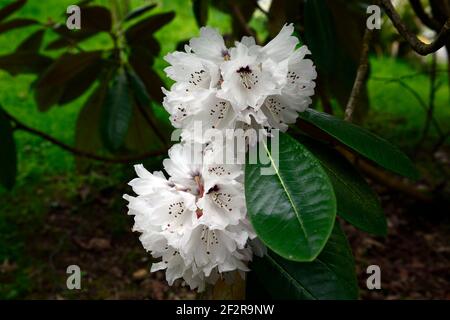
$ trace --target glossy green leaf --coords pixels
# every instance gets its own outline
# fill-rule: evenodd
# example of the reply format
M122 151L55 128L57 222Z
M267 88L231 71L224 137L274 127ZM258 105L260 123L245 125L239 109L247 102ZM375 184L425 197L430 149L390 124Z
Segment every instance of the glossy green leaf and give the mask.
M146 88L144 84L137 74L131 69L127 69L127 75L130 86L136 99L140 105L144 106L149 107L151 101Z
M127 77L124 70L119 70L115 78L111 87L109 88L103 108L102 138L105 145L109 150L116 151L121 147L125 139L129 127L132 114L132 108L134 103L131 94Z
M17 173L17 158L15 140L14 140L12 127L10 121L6 117L3 112L3 110L0 105L0 183L9 190L14 186Z
M377 235L385 236L387 232L387 225L386 218L380 204L378 197L365 180L358 172L342 155L323 144L303 136L297 138L320 162L327 173L333 185L337 201L337 211L338 215L361 230Z
M332 230L336 213L336 201L332 186L327 175L319 163L309 151L289 135L281 133L279 139L279 161L277 165L276 154L271 154L271 148L264 145L266 153L271 160L269 166L273 168L276 173L269 175L261 174L261 168L266 167L259 160L257 164L247 164L245 171L245 191L248 214L252 224L260 239L270 248L278 254L290 260L301 261L311 261L318 255L323 248Z
M147 12L155 8L156 6L156 4L148 4L150 5L145 5L135 9L131 11L125 16L124 21L128 21L132 20L141 16Z
M256 258L251 267L259 282L274 299L296 299L309 300L313 299L324 300L337 300L358 299L358 289L354 261L349 245L345 236L338 224L336 224L330 237L325 247L318 257L313 262L297 262L286 260L270 251L264 258Z
M418 175L417 171L409 158L395 146L384 139L358 126L328 114L316 111L312 109L307 109L306 111L299 114L300 118L312 124L335 138L347 146L351 148L365 157L375 162L381 166L396 173L412 179L417 179Z

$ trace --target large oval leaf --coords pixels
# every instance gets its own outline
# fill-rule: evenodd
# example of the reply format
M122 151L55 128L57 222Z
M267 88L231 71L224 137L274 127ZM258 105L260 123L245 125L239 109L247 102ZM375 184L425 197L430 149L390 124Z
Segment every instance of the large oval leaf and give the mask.
M5 116L1 107L0 108L0 183L9 190L14 186L17 172L17 160L15 140L14 140L12 127L10 122Z
M396 147L384 139L360 127L348 122L325 113L320 112L312 109L307 109L306 111L299 114L300 118L310 123L319 128L362 155L383 167L394 172L409 178L418 179L418 173L410 159Z
M133 102L127 77L124 70L119 70L118 74L117 74L111 87L109 88L103 108L102 125L102 137L106 147L115 152L123 143L127 133L132 115Z
M156 4L148 4L150 5L145 5L137 8L131 11L125 16L123 20L125 21L129 21L139 17L146 13L147 12L155 8L156 6Z
M146 18L131 26L127 29L125 33L127 41L131 44L139 43L146 40L147 38L152 37L152 34L171 21L175 16L175 12L167 12L154 15Z
M23 51L10 54L0 56L0 69L2 69L14 76L20 73L40 73L47 69L53 60L50 58L39 54L35 52L21 52Z
M85 103L78 115L76 124L75 141L76 147L84 151L98 153L102 146L102 141L100 135L100 128L102 112L102 108L107 94L108 83L102 81ZM76 159L77 168L81 170L86 169L88 162L86 158L78 157Z
M320 164L309 151L294 139L286 134L280 134L279 143L279 165L274 160L276 155L271 154L268 147L264 145L267 154L271 161L271 165L276 174L271 175L261 175L261 168L266 167L259 163L246 165L245 180L245 190L248 213L252 224L261 240L275 252L289 260L302 261L311 261L318 255L324 246L331 232L334 223L336 211L336 200L331 183Z
M362 230L376 235L385 236L387 232L387 224L385 216L377 196L364 179L358 172L342 155L320 143L308 138L302 136L297 138L304 146L308 148L320 162L327 173L333 185L337 201L337 211L338 215L350 223Z
M92 51L90 52L82 52L75 54L65 54L59 57L40 77L37 82L35 92L35 98L41 111L46 111L53 105L59 102L64 103L74 99L88 89L98 75L94 72L99 72L98 68L101 64L102 51Z
M151 56L147 51L142 48L133 48L129 57L129 61L134 71L143 83L145 87L150 98L155 101L161 102L164 97L161 87L164 87L164 83L156 72L152 69L150 64Z
M358 298L358 289L353 256L345 235L337 223L325 247L319 256L312 262L295 262L284 259L271 251L263 258L256 258L251 266L252 270L255 274L259 284L275 299L305 299L309 300L314 299L337 299L341 300Z

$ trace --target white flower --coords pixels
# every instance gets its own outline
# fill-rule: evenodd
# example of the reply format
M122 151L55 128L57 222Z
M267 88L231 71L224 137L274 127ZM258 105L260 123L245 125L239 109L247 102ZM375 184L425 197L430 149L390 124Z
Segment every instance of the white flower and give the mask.
M128 202L129 214L136 216L133 230L142 233L140 239L145 249L162 261L152 266L152 271L165 269L167 281L171 284L178 278L182 278L193 288L203 289L206 283L214 283L224 272L248 271L247 263L252 259L252 247L247 244L256 237L246 219L246 211L242 178L242 165L232 164L222 164L218 159L219 142L208 145L194 143L175 144L169 151L169 158L163 161L164 167L169 176L169 180L160 172L149 173L142 165L134 166L139 177L129 182L137 196L123 196Z
M254 129L264 129L263 135L270 135L272 129L286 130L291 123L295 123L299 112L304 111L311 103L311 97L314 93L316 73L312 60L304 58L310 53L305 45L298 48L299 40L293 36L294 26L286 24L277 36L264 46L257 45L253 37L245 37L232 48L227 48L223 39L217 30L207 27L201 28L199 37L191 39L184 52L173 52L164 58L171 65L164 70L175 82L169 90L163 89L165 95L163 106L169 113L172 124L181 130L182 143L173 146L163 164L167 177L161 172L150 173L141 165L134 166L138 177L129 183L137 197L123 195L128 202L129 214L136 216L133 231L141 232L140 239L145 249L161 261L152 265L151 271L165 270L169 285L181 278L192 288L204 290L206 283L214 283L220 278L232 278L231 273L248 271L248 264L254 254L265 255L265 248L257 238L248 220L244 192L243 165L248 145L256 144L259 134Z
M225 45L223 37L219 33L216 29L211 28L207 27L202 27L200 30L200 37L191 39L189 42L189 46L187 51L191 50L197 55L202 58L210 60L219 63L226 59L229 54L228 50Z
M280 93L282 84L285 79L285 71L277 64L269 58L261 61L257 55L252 55L248 47L238 42L236 48L231 49L231 57L229 61L225 61L220 67L223 80L218 96L231 102L236 112L239 112L247 108L257 109L268 95Z
M226 48L223 39L215 28L201 27L200 36L192 39L184 52L177 52L167 55L166 60L172 65L166 69L168 76L176 81L170 90L163 89L166 96L163 105L170 114L170 118L174 126L183 129L182 138L204 143L208 141L203 134L195 130L197 122L202 132L211 129L223 130L243 127L243 122L253 128L287 130L289 124L295 123L299 112L304 111L312 102L311 97L314 93L316 73L315 68L311 60L304 58L310 53L306 46L298 47L299 41L293 34L295 27L291 24L284 26L278 35L264 46L257 45L253 37L244 37L231 48Z

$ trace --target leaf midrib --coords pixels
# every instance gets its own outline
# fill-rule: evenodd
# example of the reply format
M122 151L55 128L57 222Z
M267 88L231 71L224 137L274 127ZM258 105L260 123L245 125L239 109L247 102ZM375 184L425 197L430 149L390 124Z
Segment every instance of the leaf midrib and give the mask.
M271 154L269 151L266 143L263 143L264 147L274 169L282 187L285 192L298 220L301 228L303 232L305 235L306 241L309 242L308 239L308 235L303 223L303 221L297 208L294 203L283 180L278 169L275 164Z

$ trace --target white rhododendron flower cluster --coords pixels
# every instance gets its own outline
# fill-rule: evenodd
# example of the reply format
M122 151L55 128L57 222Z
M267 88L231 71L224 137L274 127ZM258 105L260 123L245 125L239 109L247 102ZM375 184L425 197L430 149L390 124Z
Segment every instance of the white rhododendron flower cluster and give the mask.
M172 124L181 130L182 142L173 146L169 151L169 158L162 163L167 176L161 172L150 173L141 165L134 166L138 177L129 183L137 196L123 196L129 203L129 214L136 216L134 230L142 233L140 239L145 249L161 261L152 265L151 271L166 270L166 277L170 286L177 279L182 278L191 287L202 291L207 283L213 284L220 278L226 277L236 271L242 273L249 270L248 263L254 254L263 255L266 249L258 240L248 220L245 202L243 168L242 161L225 162L224 152L234 140L226 133L223 140L212 140L203 133L208 129L225 131L250 128L267 130L274 129L286 130L288 124L295 122L298 112L305 110L311 102L311 96L314 92L316 72L311 60L304 57L311 52L304 46L297 48L299 40L292 35L294 27L287 24L273 40L263 47L256 44L253 38L245 37L232 48L227 48L222 37L216 30L206 27L201 29L199 38L192 39L184 52L175 52L165 56L170 65L165 71L170 78L176 81L169 91L164 89L165 97L163 104L169 113ZM241 158L247 147L240 147L234 157ZM194 130L200 123L201 131Z
M299 112L304 111L311 103L310 97L314 94L316 71L312 61L304 57L311 53L305 45L298 48L299 40L293 36L294 28L292 24L284 26L278 35L265 46L258 46L253 37L245 37L232 48L227 48L221 35L214 29L206 27L200 29L200 37L191 39L184 52L176 52L168 54L165 59L172 65L165 69L168 76L176 82L169 91L163 89L166 96L162 104L169 113L172 124L177 128L182 128L184 139L202 139L192 135L195 122L201 121L204 130L211 128L220 129L249 127L256 128L276 128L286 132L289 124L295 122Z

